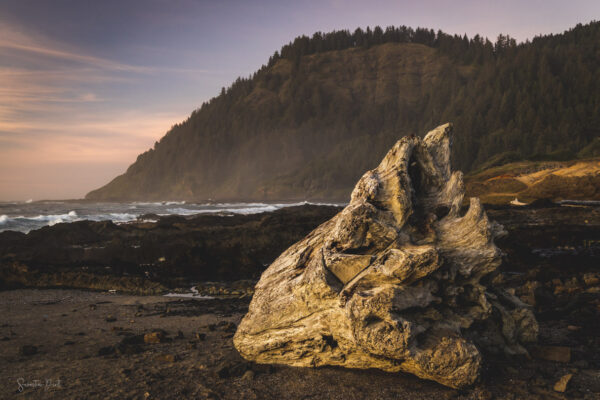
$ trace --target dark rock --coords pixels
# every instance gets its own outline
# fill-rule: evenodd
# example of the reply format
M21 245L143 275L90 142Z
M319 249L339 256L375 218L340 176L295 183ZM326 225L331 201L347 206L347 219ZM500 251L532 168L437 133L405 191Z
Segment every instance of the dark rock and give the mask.
M121 354L138 354L144 352L144 347L142 346L144 342L144 335L132 335L123 338L120 343L116 346L116 350Z
M271 213L233 216L205 215L190 217L175 216L161 217L157 224L137 223L118 225L108 222L81 221L45 227L26 234L5 232L0 233L0 254L11 254L11 258L0 258L0 289L25 286L34 287L64 286L104 290L115 289L120 292L142 294L157 294L169 288L182 287L190 281L226 281L257 278L264 269L279 253L337 212L337 207L306 205L282 209Z
M38 349L36 346L32 345L23 345L20 349L20 354L25 356L29 356L34 355L38 353Z
M536 305L541 306L545 306L550 305L555 303L555 297L552 291L546 287L541 286L534 289L534 293L533 296L536 302Z
M124 337L121 341L122 344L143 344L145 335L132 335Z
M237 328L237 326L236 324L232 322L222 321L219 325L221 329L222 330L226 332L235 332Z
M550 361L565 363L570 362L571 358L571 350L569 347L561 346L537 346L533 348L532 354L537 358L545 360Z
M541 198L535 200L528 204L527 205L526 207L534 209L559 207L560 205L547 198Z
M158 215L154 213L147 213L142 215L141 215L136 218L140 221L145 220L153 220L157 221L161 219L162 218Z
M255 363L251 364L251 369L257 374L271 374L275 372L276 368L274 365L270 364L253 364Z
M218 365L216 369L216 373L218 377L223 379L225 378L242 376L249 368L249 363L241 360L225 360Z
M600 370L598 369L593 370L589 369L585 369L574 375L570 383L572 387L589 392L592 392L598 394L600 393Z
M116 349L121 354L131 355L135 354L139 354L143 352L144 352L144 348L142 346L138 345L127 345L119 344Z
M98 351L98 355L100 356L104 356L109 355L115 353L115 347L113 346L107 346L100 348Z

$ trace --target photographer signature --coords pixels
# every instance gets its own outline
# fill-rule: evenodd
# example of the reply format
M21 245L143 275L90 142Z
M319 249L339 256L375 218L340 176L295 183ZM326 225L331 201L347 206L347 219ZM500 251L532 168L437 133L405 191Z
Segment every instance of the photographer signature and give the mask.
M48 379L44 380L36 379L29 382L26 382L24 378L17 379L18 389L19 393L23 392L26 388L33 388L35 389L40 388L44 388L45 391L51 388L61 388L61 379L52 380L54 379Z

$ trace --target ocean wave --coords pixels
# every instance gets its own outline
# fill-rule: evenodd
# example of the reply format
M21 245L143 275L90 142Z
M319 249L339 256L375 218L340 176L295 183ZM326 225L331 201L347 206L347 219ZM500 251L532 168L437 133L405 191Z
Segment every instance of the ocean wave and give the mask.
M203 204L185 204L185 202L176 202L134 203L111 203L83 204L62 206L57 202L51 202L35 203L30 206L24 206L20 203L2 203L2 210L4 214L0 214L0 231L13 230L26 233L32 230L61 223L67 223L86 220L95 221L103 221L110 220L116 223L125 223L135 221L142 215L147 214L192 216L190 215L220 213L245 215L266 212L271 212L283 208L308 204L331 205L340 205L342 204L301 202L272 204L264 203L243 203L239 202ZM69 211L70 207L77 209ZM151 206L142 206L143 203Z
M349 203L335 203L321 202L299 201L301 202L287 203L227 203L205 204L208 206L220 207L228 210L233 209L259 208L272 207L281 208L299 206L307 205L330 206L345 206Z
M22 216L13 218L16 219L20 219L36 221L45 221L49 222L61 220L65 221L68 220L74 220L78 218L77 212L71 211L65 214L58 214L40 215L33 217L24 217Z
M10 217L6 215L0 215L0 225L8 226L8 229L14 229L27 232L33 228L38 228L46 225L51 226L59 223L72 222L80 220L78 215L74 210L64 214L55 214L31 216L24 216L22 215Z
M137 214L125 213L111 213L109 214L111 218L106 218L104 219L109 219L115 222L127 222L131 221L136 220L138 216Z
M238 203L212 203L200 204L203 206L210 206L224 208L230 208L249 207L263 207L268 205L270 204L264 203L246 203L240 202Z
M47 222L47 226L52 226L59 223L73 222L80 219L78 215L75 211L71 211L65 214L49 215L39 215L36 217L24 217L18 218L22 220L42 221Z
M177 208L172 208L166 209L167 213L162 213L158 215L184 215L186 216L198 214L207 214L223 212L241 214L253 214L257 213L274 211L282 207L281 206L264 204L260 205L257 204L253 206L246 207L241 204L237 207L226 207L199 209Z
M224 211L236 214L244 214L242 215L255 214L265 212L270 212L275 211L283 207L278 207L275 205L266 205L262 207L246 208L232 208L220 210L218 211Z
M264 212L269 212L288 207L291 207L307 205L330 206L344 206L348 203L333 203L315 202L301 201L303 202L287 203L277 203L273 204L263 203L222 203L215 206L224 207L220 211L224 211L242 214L248 214Z
M174 214L179 215L192 215L200 213L209 212L217 212L220 210L201 210L197 209L179 208L168 208L170 209L166 209L167 213L167 214L162 213L158 215L170 215Z
M311 204L317 204L304 201L305 202L272 204L264 203L222 203L210 204L194 205L200 207L211 207L209 208L199 208L195 209L189 208L170 208L166 210L168 214L159 214L162 215L170 215L170 214L185 215L206 214L223 212L247 215L275 211L282 208L296 206ZM325 203L321 203L320 205L325 205ZM326 205L334 205L329 203Z
M189 208L170 208L166 209L168 214L163 213L159 215L172 215L170 214L185 215L205 214L222 212L247 215L265 212L272 212L283 208L296 206L309 205L343 206L346 203L314 203L306 201L302 201L304 202L271 204L265 203L227 203L203 204L193 205L199 207L211 207L209 208L199 208L195 209Z
M154 206L175 205L182 205L186 204L186 201L169 201L149 202L138 202L136 201L131 203L131 205L138 206Z
M87 215L84 219L97 222L101 221L105 221L109 220L117 223L124 222L128 222L132 221L137 220L138 214L124 213L107 213L105 214L97 214Z

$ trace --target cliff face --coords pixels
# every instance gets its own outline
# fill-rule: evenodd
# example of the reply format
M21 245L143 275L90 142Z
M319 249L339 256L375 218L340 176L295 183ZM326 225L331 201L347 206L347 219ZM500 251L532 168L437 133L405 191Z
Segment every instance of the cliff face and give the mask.
M88 194L88 199L247 199L300 200L308 198L346 199L352 185L362 170L373 167L397 136L383 134L378 128L387 113L394 118L399 111L407 115L423 107L423 101L434 88L443 72L457 72L448 60L429 47L416 44L390 44L367 49L349 49L304 57L298 67L288 60L280 59L252 89L228 103L227 119L219 122L218 132L206 132L202 126L213 124L220 105L206 107L167 134L155 148L139 156L137 160L126 172L105 186ZM355 147L365 142L372 157L363 157L355 152ZM330 168L331 172L318 178L314 174L322 169ZM341 169L349 170L348 174L339 175ZM354 115L354 120L345 120L348 114Z
M526 159L568 159L595 151L593 140L599 135L600 85L597 45L600 41L600 23L592 23L558 35L536 38L533 42L518 45L504 37L495 44L475 38L471 40L425 31L408 39L389 38L359 46L349 33L340 33L345 42L339 45L324 39L303 39L283 48L282 53L248 79L240 79L193 113L186 121L176 125L150 150L140 155L124 174L85 197L94 200L306 200L348 200L351 189L363 170L374 168L385 153L400 137L430 130L442 121L453 120L459 134L454 140L452 163L462 170L469 171L490 161L516 161Z

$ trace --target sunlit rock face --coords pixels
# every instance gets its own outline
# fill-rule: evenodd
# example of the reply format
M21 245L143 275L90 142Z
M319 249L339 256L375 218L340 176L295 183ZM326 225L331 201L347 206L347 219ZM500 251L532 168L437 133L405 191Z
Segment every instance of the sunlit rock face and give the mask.
M451 124L445 124L428 133L424 138L404 137L395 144L376 169L367 172L357 183L347 207L279 256L262 275L249 308L234 338L235 346L244 358L260 363L277 363L303 367L333 365L351 368L377 368L388 371L403 371L456 388L472 384L478 378L482 362L482 350L513 354L525 352L522 343L536 340L538 327L531 310L516 298L493 287L494 272L501 262L501 252L494 244L494 238L505 233L502 226L489 220L478 199L472 197L468 211L462 216L460 210L464 195L463 174L450 168Z

